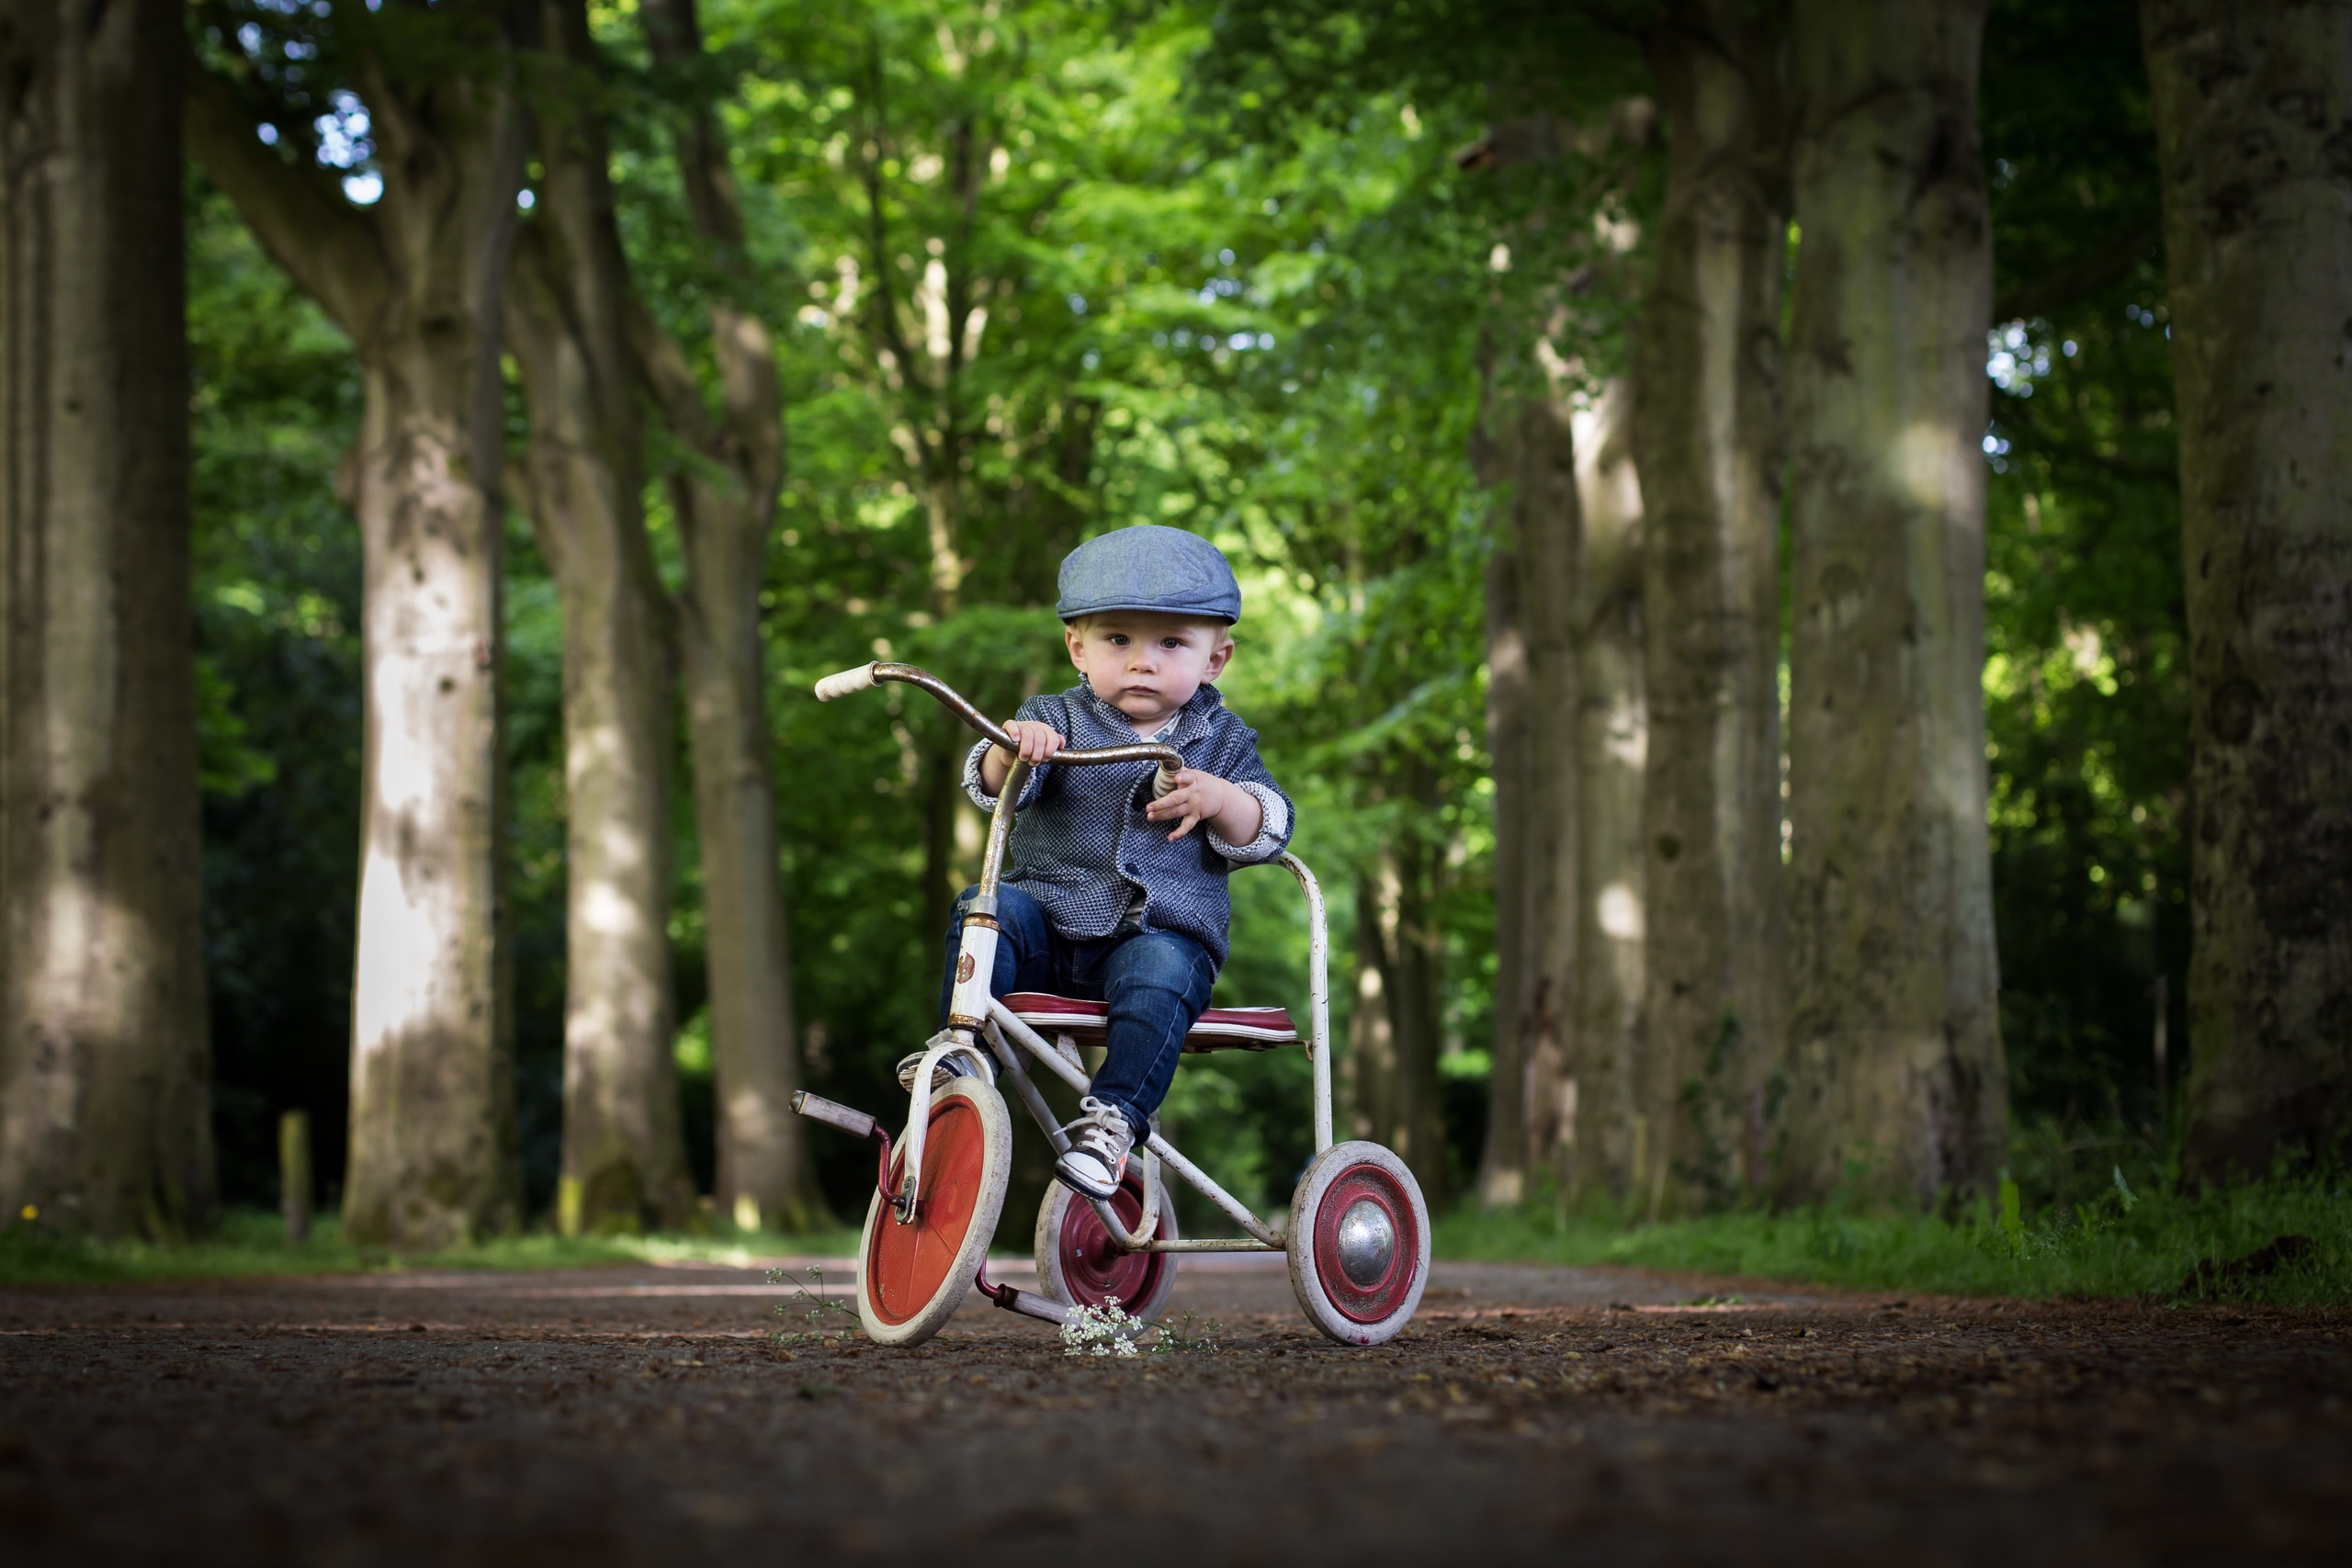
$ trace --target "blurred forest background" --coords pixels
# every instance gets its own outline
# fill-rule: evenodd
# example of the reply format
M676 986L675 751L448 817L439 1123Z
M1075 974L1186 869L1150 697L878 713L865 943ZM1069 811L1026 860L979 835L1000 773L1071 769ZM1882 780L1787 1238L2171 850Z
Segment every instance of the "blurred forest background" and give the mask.
M1566 432L1587 550L1575 635L1587 674L1566 742L1589 858L1600 852L1594 791L1642 788L1643 496L1631 402L1676 147L1668 23L1724 6L1283 1L1224 8L1062 0L601 0L506 8L538 19L501 80L527 111L500 394L497 747L519 1220L623 1227L817 1220L806 1187L725 1180L727 1040L711 978L726 902L696 805L714 788L691 647L715 589L692 558L717 494L775 495L772 531L748 556L789 967L784 1044L806 1087L877 1111L897 1098L892 1066L930 1032L946 899L976 874L983 823L951 790L967 736L903 687L820 707L817 677L880 656L924 665L997 714L1069 680L1049 604L1062 553L1099 531L1149 521L1203 532L1236 562L1247 603L1226 693L1302 807L1295 847L1329 889L1343 1092L1447 1200L1609 1204L1634 1217L1764 1199L1787 1075L1765 1066L1724 1124L1746 1129L1745 1179L1668 1163L1657 1110L1581 1176L1569 1158L1597 1077L1496 1168L1497 1061L1537 1085L1497 913L1525 851L1498 822L1492 638L1519 567L1497 532L1536 486L1509 412L1539 396ZM2138 11L2130 0L1992 0L1983 31L1979 122L1995 301L1984 333L1984 733L2005 1165L2041 1203L2175 1172L2187 1068L2190 705L2173 372L2156 133ZM276 1203L280 1112L310 1111L322 1196L346 1183L363 834L363 546L352 466L382 363L274 254L262 156L393 233L408 195L392 151L435 77L481 66L461 28L500 6L204 0L189 7L191 133L183 183L192 422L193 581L213 1136L223 1202ZM580 1028L573 783L567 783L566 561L592 553L539 517L561 468L558 403L640 432L612 472L641 522L648 648L666 649L650 702L673 891L634 984L669 987L643 1021L670 1042L633 1113L681 1128L687 1201L657 1168L617 1198L566 1151L568 1007ZM1166 1114L1174 1135L1260 1209L1277 1208L1310 1151L1305 1060L1291 1053L1188 1060ZM1290 879L1258 870L1236 875L1237 942L1218 998L1304 1008L1307 930ZM647 373L612 400L531 334L530 258L567 246L543 319L593 344L598 266ZM1642 908L1589 910L1589 953L1611 943L1613 999L1579 990L1566 1029L1643 1038ZM764 334L783 439L768 456L726 433L760 394L731 351ZM807 1144L823 1208L859 1213L871 1155L821 1134ZM1789 726L1792 519L1775 484L1778 712ZM1786 334L1804 238L1781 199L1770 235L1772 332ZM1733 30L1785 27L1775 7L1732 6ZM1601 753L1634 759L1630 781L1596 782Z

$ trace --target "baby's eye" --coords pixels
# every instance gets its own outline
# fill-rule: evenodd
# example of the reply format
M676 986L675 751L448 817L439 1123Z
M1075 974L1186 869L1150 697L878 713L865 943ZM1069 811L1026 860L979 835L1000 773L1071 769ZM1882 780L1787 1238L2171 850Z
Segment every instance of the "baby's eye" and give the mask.
M1125 647L1130 639L1125 634L1110 634L1108 640L1114 646Z
M1171 636L1162 639L1163 648L1171 650L1179 650L1184 646L1182 638Z

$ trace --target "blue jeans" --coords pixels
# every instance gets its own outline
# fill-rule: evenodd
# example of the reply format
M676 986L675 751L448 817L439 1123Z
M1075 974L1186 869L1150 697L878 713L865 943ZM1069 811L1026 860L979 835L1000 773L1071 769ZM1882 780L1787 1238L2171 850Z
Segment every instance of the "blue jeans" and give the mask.
M997 998L1016 991L1035 991L1109 1003L1106 1057L1089 1091L1122 1112L1140 1141L1171 1085L1186 1033L1207 1006L1217 967L1207 951L1190 937L1165 931L1127 932L1093 940L1070 939L1055 932L1037 900L1015 887L1001 885L997 917L1001 929L990 989ZM963 922L977 888L967 888L956 904L948 932L938 1016L944 1021L952 994Z

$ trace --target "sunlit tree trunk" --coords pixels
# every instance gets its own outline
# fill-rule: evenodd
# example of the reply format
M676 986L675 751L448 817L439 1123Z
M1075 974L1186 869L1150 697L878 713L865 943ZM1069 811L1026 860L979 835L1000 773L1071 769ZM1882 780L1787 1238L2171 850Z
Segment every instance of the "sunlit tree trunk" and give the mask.
M592 107L597 84L584 0L548 0L540 7L543 46L565 69L550 72L540 96L538 146L544 175L514 257L507 323L531 422L522 489L539 544L558 584L563 620L567 840L567 975L563 1142L558 1211L562 1225L597 1231L682 1226L694 1213L675 1067L670 936L673 668L667 602L645 533L639 384L626 329L629 280L614 215L604 126Z
M640 314L635 325L642 356L672 427L702 458L692 469L673 474L669 486L684 550L687 579L677 607L705 895L711 1022L718 1100L718 1201L740 1225L810 1229L828 1218L791 1099L800 1080L760 605L786 463L782 388L768 328L755 316L716 291L708 310L720 404L712 413L674 344L663 344ZM678 163L697 231L729 269L741 267L742 227L725 142L712 116L700 108L687 117L678 140ZM665 63L698 61L703 48L693 0L644 0L641 10L653 55Z
M1480 1166L1479 1196L1487 1203L1510 1203L1523 1196L1527 1176L1553 1160L1562 1127L1564 1014L1572 987L1576 831L1575 673L1568 626L1580 526L1573 430L1560 390L1531 365L1526 385L1505 383L1494 389L1493 430L1481 458L1489 483L1510 487L1496 511L1493 552L1487 575L1490 743L1496 787L1496 885L1498 955L1487 1137Z
M2346 323L2352 321L2352 190L2343 151L2352 114L2352 5L2222 6L2205 0L2143 0L2141 10L2158 133L2179 430L2192 716L2190 1176L2207 1181L2266 1169L2277 1151L2333 1151L2352 1125L2352 508L2344 483L2352 443L2352 370L2347 370Z
M504 425L499 360L503 297L526 140L512 88L511 12L503 4L447 5L437 13L448 31L428 71L407 75L404 57L367 54L357 84L373 122L384 189L373 208L353 209L323 172L287 161L256 139L253 116L228 83L201 74L189 95L191 147L272 254L352 337L363 367L366 411L342 485L358 517L363 546L364 798L345 1235L356 1242L433 1247L514 1225L520 1202L501 818L501 512L497 498Z
M1819 1195L1844 1182L1922 1200L1985 1184L1998 1167L2006 1136L2006 1080L1998 1026L1986 828L1983 701L1985 331L1990 302L1989 227L1975 114L1983 0L1804 0L1795 9L1792 93L1800 110L1793 164L1794 213L1801 231L1790 353L1792 511L1791 1004L1787 1025L1793 1089L1783 1184L1792 1195Z
M1645 1011L1642 1111L1668 1174L1666 1201L1680 1210L1725 1201L1757 1178L1767 1080L1778 1061L1778 976L1786 937L1780 855L1779 590L1776 561L1783 446L1779 403L1780 315L1787 215L1776 151L1780 39L1759 28L1741 0L1682 0L1669 6L1648 48L1669 125L1664 212L1655 243L1657 266L1639 332L1634 432L1642 481L1648 735L1642 826L1647 840Z
M1602 1190L1650 1202L1660 1147L1640 1095L1644 1039L1645 874L1643 804L1646 740L1643 585L1643 501L1630 446L1631 389L1611 380L1574 423L1579 522L1573 606L1566 619L1576 667L1574 933L1560 1083L1550 1098L1565 1177L1573 1190Z
M175 1236L209 1222L214 1205L189 592L188 428L180 176L181 8L166 0L13 0L0 17L0 1229L20 1223L103 1235Z

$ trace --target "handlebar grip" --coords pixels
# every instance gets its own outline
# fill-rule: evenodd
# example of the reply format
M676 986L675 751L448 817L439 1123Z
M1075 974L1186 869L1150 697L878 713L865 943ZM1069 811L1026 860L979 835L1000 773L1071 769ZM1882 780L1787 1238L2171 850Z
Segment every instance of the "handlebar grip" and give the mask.
M1152 788L1152 798L1156 800L1163 797L1176 787L1177 780L1176 770L1163 761L1159 767L1155 774Z
M815 684L814 693L819 701L827 702L871 688L876 684L876 663L870 663L823 678Z

